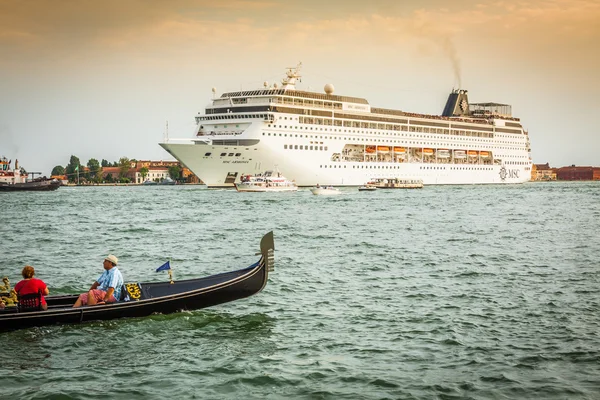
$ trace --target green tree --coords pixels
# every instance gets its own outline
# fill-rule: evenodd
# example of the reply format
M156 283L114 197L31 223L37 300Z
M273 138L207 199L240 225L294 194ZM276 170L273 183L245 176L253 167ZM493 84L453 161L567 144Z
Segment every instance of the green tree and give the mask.
M65 172L69 181L74 182L78 181L77 180L77 169L80 165L80 161L78 157L71 155L69 163L65 168ZM81 169L79 172L82 173Z
M119 173L120 178L124 178L127 174L131 168L131 164L130 160L126 157L121 157L118 164L120 175Z
M149 169L146 167L142 167L140 170L141 178L142 176L142 181L145 181L145 179L149 172Z
M58 175L64 175L65 173L65 169L63 166L57 165L52 169L51 176Z
M106 159L102 159L101 164L102 167L109 167L110 165L110 164Z
M89 169L89 179L92 181L99 182L99 181L102 177L102 168L99 163L97 159L91 158L92 159L88 160L87 166Z
M176 165L172 166L171 165L168 169L169 176L174 180L179 180L181 177L181 173L182 171L180 166Z

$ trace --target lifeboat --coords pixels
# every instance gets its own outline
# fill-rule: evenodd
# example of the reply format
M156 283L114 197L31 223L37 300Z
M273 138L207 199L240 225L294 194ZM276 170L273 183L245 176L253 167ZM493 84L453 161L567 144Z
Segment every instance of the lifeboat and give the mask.
M406 151L407 150L403 147L394 147L394 153L399 154L404 154Z
M475 151L469 150L467 153L469 157L477 157L479 155L477 151Z
M466 158L466 152L463 150L455 150L454 153L454 158L461 159Z
M375 151L375 146L367 146L365 150L368 153L375 153L376 149Z
M486 158L490 157L490 153L486 151L481 151L480 154L481 157Z
M388 153L390 150L390 148L386 146L377 146L377 152L382 153Z
M423 150L423 154L426 155L433 155L434 151L433 149L428 148L424 148Z
M437 157L440 158L448 158L450 157L450 153L449 150L445 149L439 149L437 152Z

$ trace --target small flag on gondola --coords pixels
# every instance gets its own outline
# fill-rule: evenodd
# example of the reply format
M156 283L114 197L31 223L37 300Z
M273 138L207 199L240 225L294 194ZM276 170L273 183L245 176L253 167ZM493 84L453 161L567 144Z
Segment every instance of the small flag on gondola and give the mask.
M165 270L169 270L171 269L170 265L170 261L167 261L166 263L156 269L156 272L165 271Z

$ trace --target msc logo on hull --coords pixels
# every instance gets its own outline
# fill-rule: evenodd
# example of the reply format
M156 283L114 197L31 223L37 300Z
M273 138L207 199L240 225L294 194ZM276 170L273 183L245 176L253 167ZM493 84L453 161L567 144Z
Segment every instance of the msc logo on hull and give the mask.
M518 179L519 177L519 171L518 169L514 169L508 170L503 166L500 170L499 174L502 181L504 181L508 178L509 179Z

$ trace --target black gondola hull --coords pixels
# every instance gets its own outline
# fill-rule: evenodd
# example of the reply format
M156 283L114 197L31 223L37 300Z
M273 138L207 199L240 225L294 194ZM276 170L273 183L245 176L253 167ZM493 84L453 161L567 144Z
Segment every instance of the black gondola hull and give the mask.
M272 231L261 240L261 260L248 268L197 279L187 280L172 283L139 283L139 300L133 299L110 304L72 308L78 295L47 296L48 310L43 311L23 312L7 309L0 311L0 331L5 331L47 325L77 323L90 321L149 316L156 313L167 314L185 310L194 310L213 306L249 297L261 291L267 283L269 271L273 269L273 254L274 248Z

